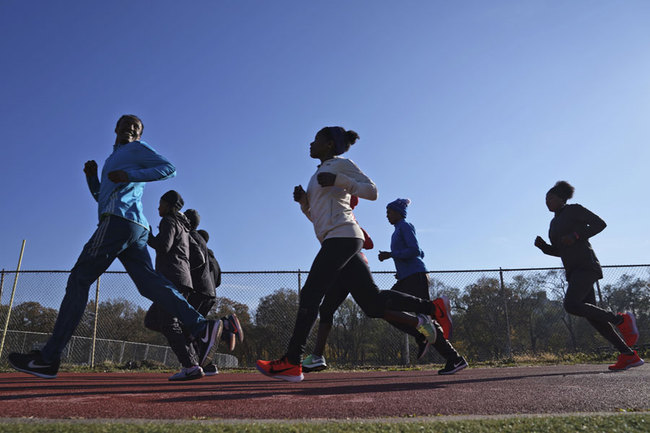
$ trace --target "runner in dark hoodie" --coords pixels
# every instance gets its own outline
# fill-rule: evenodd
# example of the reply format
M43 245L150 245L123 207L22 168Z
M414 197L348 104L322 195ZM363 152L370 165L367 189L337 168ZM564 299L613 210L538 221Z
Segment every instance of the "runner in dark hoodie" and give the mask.
M190 223L184 214L180 212L184 204L183 199L177 191L170 190L161 197L158 210L162 219L159 226L159 232L157 236L152 235L154 230L150 230L148 245L156 250L155 269L173 283L185 298L189 298L193 292L192 279L190 269ZM181 371L171 376L169 381L178 381L198 379L204 375L194 348L177 317L171 314L159 304L154 302L145 316L145 326L150 329L164 334L182 366Z
M550 224L549 232L550 246L538 235L535 240L534 245L542 250L544 254L560 257L564 266L568 285L564 301L564 308L570 314L586 318L592 326L620 352L616 363L609 366L609 370L623 370L641 365L645 362L629 346L636 344L639 336L634 316L630 313L616 314L602 309L597 306L594 288L594 283L603 277L601 266L588 239L604 230L606 224L600 217L578 204L566 204L567 200L573 197L574 187L565 181L559 181L546 193L546 205L555 215ZM612 325L617 326L624 338L617 334Z
M189 240L189 257L193 289L188 299L189 303L205 316L210 312L216 303L216 288L220 283L220 274L214 274L212 261L216 261L207 246L207 241L197 230L200 220L200 214L194 209L188 209L184 213L190 223ZM244 338L244 332L235 313L221 318L224 328L220 339L228 344L230 352L234 350L237 337L241 343ZM217 367L211 360L207 360L202 366L205 376L217 375L218 371Z

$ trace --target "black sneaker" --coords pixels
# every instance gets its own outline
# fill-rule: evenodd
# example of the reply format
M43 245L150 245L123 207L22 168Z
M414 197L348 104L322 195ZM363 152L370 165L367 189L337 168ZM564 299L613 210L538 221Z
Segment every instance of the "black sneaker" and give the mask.
M203 367L203 371L205 375L206 376L210 376L217 375L219 372L217 367L214 363L210 363Z
M463 357L459 357L451 361L448 361L443 369L438 370L438 375L450 375L455 373L463 369L469 367L466 361Z
M198 352L199 364L203 364L207 358L211 350L220 338L223 328L222 320L207 320L206 329L198 336L194 338L197 344Z
M59 360L49 363L44 362L40 350L34 350L26 354L18 353L10 353L8 356L8 361L11 366L18 371L34 375L42 378L51 379L56 378L60 364Z

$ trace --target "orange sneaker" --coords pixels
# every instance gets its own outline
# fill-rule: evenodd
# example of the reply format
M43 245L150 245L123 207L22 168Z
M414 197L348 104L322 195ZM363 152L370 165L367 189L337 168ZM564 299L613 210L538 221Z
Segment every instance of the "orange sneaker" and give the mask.
M259 360L256 362L256 366L259 371L266 376L291 382L299 382L303 380L304 376L302 372L302 367L300 364L296 365L289 362L287 358L284 357L278 360L269 361Z
M435 306L435 311L434 318L441 326L443 330L443 335L445 339L449 340L452 335L452 321L450 313L450 304L449 300L446 296L442 296L436 299L432 302Z
M639 357L635 350L633 355L620 354L616 363L609 366L609 370L616 371L621 371L626 370L632 367L640 366L644 364L644 360Z
M621 333L624 340L627 345L631 347L636 344L639 338L639 332L636 323L635 317L633 313L629 312L624 314L620 313L617 315L623 317L623 322L619 325L617 327Z

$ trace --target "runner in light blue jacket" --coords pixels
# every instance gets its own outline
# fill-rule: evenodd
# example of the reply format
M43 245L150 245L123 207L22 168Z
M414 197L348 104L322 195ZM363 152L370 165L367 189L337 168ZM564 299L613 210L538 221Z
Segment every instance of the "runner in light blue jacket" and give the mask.
M221 337L222 321L207 320L191 306L170 281L154 271L147 247L149 225L143 213L141 200L146 182L166 179L175 175L175 167L140 139L143 128L141 120L135 115L125 115L119 119L115 129L116 137L113 152L104 163L100 182L97 176L97 162L87 161L84 168L91 193L98 202L99 224L91 238L85 246L70 274L64 296L52 335L43 348L26 354L12 353L8 356L9 363L17 370L44 378L55 378L59 368L62 352L80 321L87 303L90 286L112 263L116 258L120 260L141 294L161 306L174 316L179 318L187 329L198 339L200 364L204 361L213 345Z

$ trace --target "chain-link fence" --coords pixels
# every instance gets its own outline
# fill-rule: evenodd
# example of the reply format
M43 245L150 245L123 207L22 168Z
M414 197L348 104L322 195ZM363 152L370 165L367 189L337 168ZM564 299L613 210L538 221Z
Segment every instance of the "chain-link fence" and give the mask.
M528 268L430 272L430 294L432 298L444 295L451 300L454 330L451 342L461 354L474 361L502 359L527 354L590 352L609 345L585 320L565 313L562 302L567 285L562 268ZM91 287L87 308L73 338L64 351L63 363L93 365L108 362L120 365L151 360L171 366L179 365L162 335L143 328L143 319L151 302L141 296L125 272L107 272ZM236 312L245 331L245 340L231 353L221 344L215 360L220 367L253 366L256 359L278 357L283 354L291 334L297 310L298 294L307 276L305 271L270 271L266 272L224 272L218 292L218 303L210 316L219 317ZM44 344L54 324L69 271L0 271L0 320L2 344L0 362L4 363L9 352L30 350ZM414 340L382 320L368 318L349 297L337 312L324 354L330 364L341 366L415 364L417 349ZM650 325L650 265L604 266L604 277L596 287L597 301L602 307L614 311L634 311L641 336L639 345L646 344ZM374 272L374 278L380 289L390 289L396 280L392 272ZM434 352L420 363L443 362ZM315 331L306 349L312 350Z

